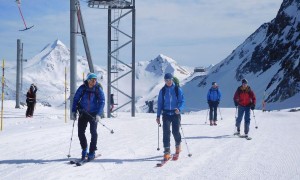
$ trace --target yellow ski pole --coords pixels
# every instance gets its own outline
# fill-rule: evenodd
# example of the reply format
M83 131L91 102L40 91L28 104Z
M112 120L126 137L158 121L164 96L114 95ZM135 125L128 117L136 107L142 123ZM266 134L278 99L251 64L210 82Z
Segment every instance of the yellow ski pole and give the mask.
M1 107L1 124L0 122L1 126L0 130L2 131L3 129L3 108L4 94L4 79L5 81L4 77L4 73L5 61L3 58L2 68L3 72L2 77L2 92Z

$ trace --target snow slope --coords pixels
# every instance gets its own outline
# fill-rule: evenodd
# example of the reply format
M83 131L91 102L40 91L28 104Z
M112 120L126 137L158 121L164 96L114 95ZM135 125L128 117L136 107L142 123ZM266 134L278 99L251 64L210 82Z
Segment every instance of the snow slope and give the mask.
M73 121L64 122L64 110L47 107L37 104L34 118L24 118L26 108L14 109L14 101L5 101L4 116L4 129L0 134L0 179L107 179L111 180L118 179L222 179L300 179L300 145L298 140L300 125L299 120L300 112L290 112L286 110L266 112L255 111L256 123L259 129L255 129L255 122L252 115L250 134L254 138L250 141L233 136L235 109L225 108L220 111L223 119L218 121L218 126L212 127L205 124L208 111L201 111L182 115L182 127L185 137L182 143L182 151L180 159L175 162L170 161L162 168L153 167L162 157L162 130L160 130L159 146L161 150L157 152L158 142L158 128L155 120L156 114L137 113L135 117L130 117L130 113L119 113L118 118L104 119L100 122L113 129L115 133L111 134L108 129L99 124L98 131L99 135L98 148L102 156L94 161L81 167L77 167L68 164L68 157ZM75 125L71 151L72 159L80 156L81 151L77 135L77 125ZM187 144L192 157L187 157L188 151ZM89 139L89 128L86 133ZM171 144L174 145L174 141L171 137Z

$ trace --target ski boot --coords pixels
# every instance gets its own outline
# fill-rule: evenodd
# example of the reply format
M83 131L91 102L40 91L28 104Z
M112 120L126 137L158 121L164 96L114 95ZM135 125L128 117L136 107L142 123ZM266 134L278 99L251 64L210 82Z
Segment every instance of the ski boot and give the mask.
M95 158L95 152L89 152L88 155L88 161L94 160Z
M176 146L175 149L175 154L179 154L181 151L181 145L180 144Z
M84 160L86 157L88 153L87 148L83 150L82 149L82 153L81 160Z
M216 124L217 120L215 120L213 124L213 125L217 126L217 122Z
M170 148L165 148L164 153L163 159L164 161L168 161L171 157L170 152Z

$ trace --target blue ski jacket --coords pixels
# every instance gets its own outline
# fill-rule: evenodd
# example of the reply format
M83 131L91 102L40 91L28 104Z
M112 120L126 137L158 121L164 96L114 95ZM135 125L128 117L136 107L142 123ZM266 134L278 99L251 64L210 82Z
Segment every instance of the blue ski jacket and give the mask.
M221 99L221 93L218 88L212 88L214 87L210 88L207 94L207 101L220 101Z
M185 103L184 95L180 87L178 87L178 98L175 91L175 85L173 82L172 86L168 87L167 85L164 86L165 90L165 92L163 95L163 87L160 91L158 96L157 109L157 118L159 118L162 112L165 114L171 115L175 114L175 110L176 108L179 109L180 113L183 110Z
M86 80L77 90L74 96L74 98L72 108L72 112L76 112L78 110L84 110L89 113L93 115L98 115L100 116L103 112L104 107L105 103L105 97L102 89L98 83L93 87L91 88L89 88L88 83Z

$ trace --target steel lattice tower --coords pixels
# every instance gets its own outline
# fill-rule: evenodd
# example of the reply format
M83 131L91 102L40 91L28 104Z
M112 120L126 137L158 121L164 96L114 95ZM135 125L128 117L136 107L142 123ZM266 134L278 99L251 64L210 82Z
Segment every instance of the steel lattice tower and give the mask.
M88 0L87 3L89 8L108 9L108 24L107 61L107 69L108 73L107 86L107 117L109 118L119 109L131 103L131 116L134 117L135 115L135 0L128 1L122 0ZM111 100L111 96L112 92L120 93L129 99L128 101L123 104L119 104L117 93L115 99L117 102L118 107L111 112L110 110ZM124 91L118 87L118 81L131 74L131 94ZM119 62L127 67L131 70L120 76L118 74L118 66ZM127 17L131 18L131 27L123 29L119 26L121 20L125 21ZM127 48L131 49L131 57L129 57L130 60L124 58L120 56L120 51Z

